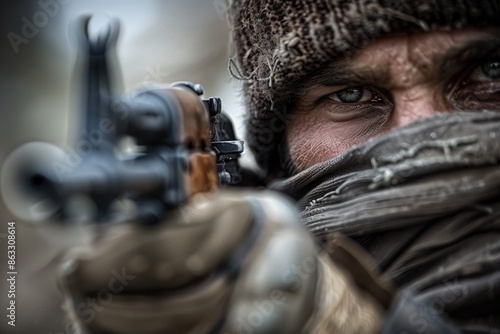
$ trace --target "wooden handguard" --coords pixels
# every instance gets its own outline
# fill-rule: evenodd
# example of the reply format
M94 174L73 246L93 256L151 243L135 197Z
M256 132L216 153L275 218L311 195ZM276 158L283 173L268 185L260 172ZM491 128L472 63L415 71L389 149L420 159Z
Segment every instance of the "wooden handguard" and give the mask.
M189 166L186 185L187 184L189 197L199 193L214 191L218 186L218 177L216 163L216 155L210 148L210 129L209 114L202 100L197 94L187 87L177 86L169 89L176 99L183 113L182 118L183 133L182 136L183 144L189 149Z

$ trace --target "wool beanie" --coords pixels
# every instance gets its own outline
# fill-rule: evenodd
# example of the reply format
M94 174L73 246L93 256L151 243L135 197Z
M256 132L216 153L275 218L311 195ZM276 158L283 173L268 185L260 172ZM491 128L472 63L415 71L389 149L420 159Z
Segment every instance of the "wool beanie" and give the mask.
M407 33L437 30L450 30L470 26L480 27L488 25L498 25L500 21L500 0L283 0L228 0L228 7L236 53L236 62L231 65L233 75L242 80L247 119L246 141L267 178L277 176L283 167L283 154L288 154L284 137L287 116L295 86L308 75L331 62L350 55L378 37L391 33L403 32Z

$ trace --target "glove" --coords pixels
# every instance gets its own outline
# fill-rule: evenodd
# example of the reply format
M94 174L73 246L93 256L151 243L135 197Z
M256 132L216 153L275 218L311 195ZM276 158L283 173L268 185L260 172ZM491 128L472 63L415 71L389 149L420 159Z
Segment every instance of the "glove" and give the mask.
M198 195L188 204L168 213L168 222L154 226L145 226L132 221L97 228L96 237L90 246L69 252L61 266L60 285L67 298L66 307L71 317L82 333L156 334L177 333L299 333L303 332L326 333L339 328L353 328L352 333L375 333L382 314L377 303L364 297L346 272L338 268L326 257L320 255L310 235L301 225L293 205L283 198L269 192L260 193L219 191L210 195Z

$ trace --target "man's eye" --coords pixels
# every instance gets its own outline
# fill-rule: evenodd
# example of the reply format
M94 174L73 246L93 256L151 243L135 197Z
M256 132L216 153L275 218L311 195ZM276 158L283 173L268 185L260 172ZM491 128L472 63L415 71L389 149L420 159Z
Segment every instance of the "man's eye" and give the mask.
M375 96L375 94L368 90L361 87L349 87L331 95L330 98L334 101L341 103L358 103L367 102L373 100Z
M474 81L491 81L500 79L500 59L490 60L475 68L471 74L470 79Z
M450 92L449 99L452 106L458 110L499 110L500 106L500 58L496 57L488 59L478 64L470 71L457 81Z

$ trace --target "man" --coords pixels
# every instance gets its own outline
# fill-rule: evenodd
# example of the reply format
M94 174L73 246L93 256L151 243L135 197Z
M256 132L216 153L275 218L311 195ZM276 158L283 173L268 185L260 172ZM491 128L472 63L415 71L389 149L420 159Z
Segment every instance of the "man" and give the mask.
M303 222L319 240L325 240L332 232L344 232L369 251L386 277L401 287L413 286L424 291L439 314L451 313L455 323L464 330L488 331L498 327L498 319L466 298L481 298L481 282L473 282L469 268L490 288L498 290L498 261L491 271L485 269L486 258L492 258L499 245L498 218L493 218L495 202L480 207L488 210L487 218L477 213L479 199L489 199L485 178L493 177L499 168L455 171L466 166L484 166L498 159L498 145L495 141L498 116L482 114L476 111L499 109L500 70L497 21L500 5L497 1L463 1L453 4L446 1L321 1L281 2L248 1L233 5L236 44L249 114L249 142L269 180L281 175L289 179L274 184L274 188L292 195L299 201ZM429 285L454 281L453 286L430 292ZM387 132L421 119L427 120L383 136ZM276 126L276 119L285 119L285 130ZM455 281L463 274L470 285ZM492 295L483 299L483 304L494 303ZM473 111L477 113L453 115L459 111ZM473 131L471 124L484 124ZM473 183L482 183L482 187L474 188ZM438 118L426 119L439 114Z
M81 292L97 291L106 278L93 278L85 274L95 261L107 269L124 263L122 277L129 278L133 297L124 296L91 315L73 301L76 316L93 332L134 333L132 318L142 333L181 332L207 332L211 330L232 333L459 333L499 333L500 228L499 201L500 115L492 112L500 107L500 60L497 23L500 16L499 1L325 1L236 0L229 3L238 61L231 71L242 81L248 115L248 142L271 188L296 198L303 222L320 248L295 223L289 207L270 195L249 194L242 201L231 193L193 204L190 222L208 221L211 230L221 234L227 224L214 222L238 220L239 224L229 246L223 242L204 243L204 252L186 252L181 265L144 256L146 247L158 239L174 241L172 230L134 240L134 229L106 241L118 240L128 248L102 265L97 259L112 246L98 246L86 256L76 255L78 267L67 265L64 280L74 299ZM199 231L180 240L178 247L186 249L211 239ZM166 277L178 277L177 281L152 279L151 262L165 263L160 272ZM222 267L228 273L222 281L209 280L210 273L219 273ZM162 297L153 301L152 292L159 292Z

